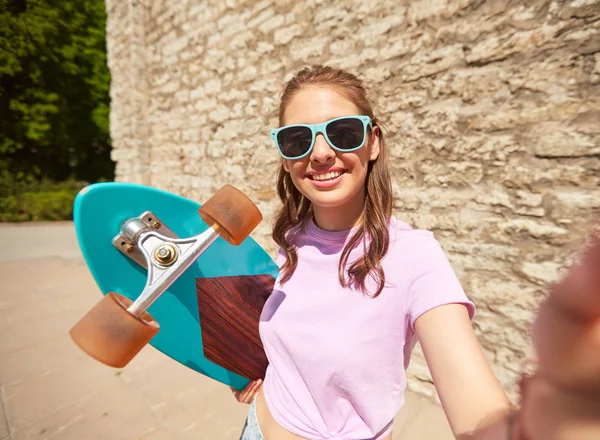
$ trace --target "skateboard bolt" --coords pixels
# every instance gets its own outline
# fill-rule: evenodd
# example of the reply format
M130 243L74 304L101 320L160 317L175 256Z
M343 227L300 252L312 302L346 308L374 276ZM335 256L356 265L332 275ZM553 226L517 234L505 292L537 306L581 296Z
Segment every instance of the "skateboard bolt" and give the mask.
M128 253L132 252L134 248L134 245L131 243L126 243L124 249L125 247L125 251Z
M155 229L158 229L161 225L158 221L154 220L151 223L151 227Z
M177 254L176 251L172 245L162 245L157 247L154 253L154 257L159 264L164 265L169 265L173 264L176 259Z

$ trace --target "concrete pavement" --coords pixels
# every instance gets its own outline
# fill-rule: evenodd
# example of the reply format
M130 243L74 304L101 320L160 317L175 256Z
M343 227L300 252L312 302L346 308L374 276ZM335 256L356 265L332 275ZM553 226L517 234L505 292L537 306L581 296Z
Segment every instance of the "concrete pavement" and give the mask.
M79 252L71 222L29 224L0 224L0 342L0 440L55 440L179 440L238 439L248 407L235 401L228 387L202 376L171 360L149 345L125 368L118 371L100 364L81 352L70 340L68 330L100 298L100 294ZM441 408L428 399L409 392L406 397L406 406L398 413L394 440L448 440L453 438Z

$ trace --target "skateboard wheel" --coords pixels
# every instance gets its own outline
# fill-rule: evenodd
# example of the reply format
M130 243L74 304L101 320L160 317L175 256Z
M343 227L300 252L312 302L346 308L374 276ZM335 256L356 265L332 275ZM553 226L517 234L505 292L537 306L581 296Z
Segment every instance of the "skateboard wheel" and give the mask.
M220 228L219 234L230 243L237 246L241 244L262 220L262 215L254 203L243 193L231 185L225 185L218 191L199 209L199 213L202 219L210 226L217 224Z
M74 342L85 352L93 358L109 366L120 368L128 364L147 343L152 339L159 329L159 325L148 313L144 313L141 317L137 317L126 311L133 301L114 292L110 292L101 299L70 331L70 335Z

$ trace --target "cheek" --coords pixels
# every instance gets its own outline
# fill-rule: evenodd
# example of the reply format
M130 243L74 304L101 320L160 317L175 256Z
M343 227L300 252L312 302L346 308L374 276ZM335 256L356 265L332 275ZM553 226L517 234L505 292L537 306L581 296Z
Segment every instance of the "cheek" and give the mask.
M306 169L306 164L301 160L297 161L289 162L287 164L288 168L288 172L289 172L292 178L298 178L303 177L304 173Z
M350 167L357 173L361 173L365 172L368 166L370 153L369 153L368 149L362 149L357 155L356 153L349 155L345 158L346 166Z
M301 164L293 161L285 161L283 164L284 169L288 174L293 184L297 188L302 185L302 179L303 173L302 169Z

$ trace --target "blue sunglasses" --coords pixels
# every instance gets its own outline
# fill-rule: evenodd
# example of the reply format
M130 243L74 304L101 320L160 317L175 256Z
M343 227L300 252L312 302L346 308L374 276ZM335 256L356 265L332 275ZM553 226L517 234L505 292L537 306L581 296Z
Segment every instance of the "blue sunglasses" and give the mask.
M374 128L370 116L358 115L360 116L346 116L333 119L317 124L297 124L285 126L272 130L270 135L283 158L293 160L302 158L310 154L314 146L317 133L322 133L329 145L334 149L341 152L351 152L361 148L365 145L367 127Z

